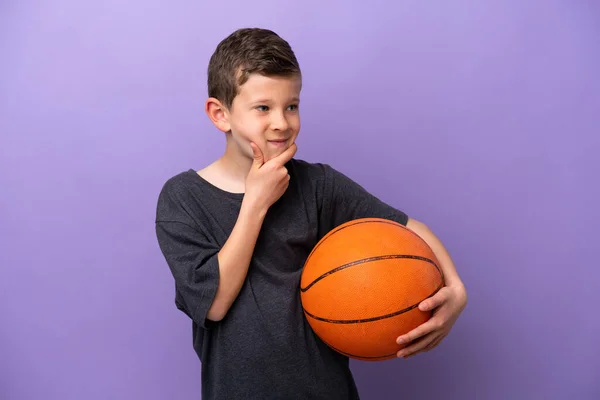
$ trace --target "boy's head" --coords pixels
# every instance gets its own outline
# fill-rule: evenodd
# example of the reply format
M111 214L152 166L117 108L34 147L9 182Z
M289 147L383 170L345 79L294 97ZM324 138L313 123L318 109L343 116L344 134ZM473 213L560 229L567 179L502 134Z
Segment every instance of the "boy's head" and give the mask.
M244 28L236 31L220 42L210 60L208 68L208 90L209 98L206 103L206 112L217 128L228 134L225 156L237 160L253 158L250 142L254 142L263 153L265 161L281 153L294 142L300 128L298 106L301 87L301 74L298 62L289 44L275 33L269 30L256 28Z

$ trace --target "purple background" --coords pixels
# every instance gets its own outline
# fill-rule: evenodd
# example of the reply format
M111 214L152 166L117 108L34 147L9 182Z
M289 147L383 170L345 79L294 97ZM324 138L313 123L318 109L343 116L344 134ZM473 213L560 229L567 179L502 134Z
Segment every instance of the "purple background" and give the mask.
M157 195L165 179L188 168L201 168L223 153L224 139L203 113L207 61L218 42L236 28L254 25L274 29L293 45L303 70L302 127L297 158L330 163L386 201L427 223L448 247L469 290L469 305L449 336L436 351L407 360L351 363L363 399L600 399L600 332L598 250L600 146L600 9L594 1L439 1L297 2L107 1L91 3L72 0L33 2L3 0L0 11L0 399L199 399L201 367L192 349L190 320L174 308L174 283L154 237L154 217Z

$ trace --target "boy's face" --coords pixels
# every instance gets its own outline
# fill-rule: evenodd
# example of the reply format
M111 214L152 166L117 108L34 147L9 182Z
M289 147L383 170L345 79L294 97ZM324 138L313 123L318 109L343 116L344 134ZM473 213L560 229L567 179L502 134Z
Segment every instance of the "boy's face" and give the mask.
M250 142L254 142L262 152L265 162L283 152L296 141L300 128L299 102L301 87L301 77L272 77L256 74L252 74L246 82L240 87L231 107L227 114L227 119L230 125L231 135L227 151L232 152L234 157L242 156L253 158Z

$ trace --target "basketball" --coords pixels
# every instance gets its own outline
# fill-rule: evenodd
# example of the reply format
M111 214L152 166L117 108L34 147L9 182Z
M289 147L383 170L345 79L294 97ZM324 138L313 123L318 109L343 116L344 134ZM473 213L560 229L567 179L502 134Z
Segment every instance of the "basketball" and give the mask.
M316 244L306 261L301 275L300 294L304 313L312 329L321 340L335 351L351 358L367 361L379 361L395 358L398 351L405 346L396 344L397 337L410 331L428 320L431 316L431 311L423 312L417 308L420 302L433 295L443 287L443 275L433 252L423 239L406 227L394 221L376 218L366 218L350 221L331 230Z

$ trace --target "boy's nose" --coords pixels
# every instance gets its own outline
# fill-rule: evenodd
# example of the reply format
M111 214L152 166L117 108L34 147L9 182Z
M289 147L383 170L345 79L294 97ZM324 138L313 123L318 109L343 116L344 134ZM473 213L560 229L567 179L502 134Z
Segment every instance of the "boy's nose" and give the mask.
M287 120L284 115L280 114L275 114L272 119L271 122L271 127L273 130L277 130L282 131L287 130L289 125Z

